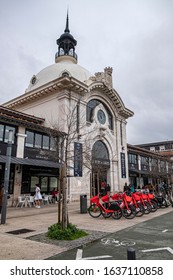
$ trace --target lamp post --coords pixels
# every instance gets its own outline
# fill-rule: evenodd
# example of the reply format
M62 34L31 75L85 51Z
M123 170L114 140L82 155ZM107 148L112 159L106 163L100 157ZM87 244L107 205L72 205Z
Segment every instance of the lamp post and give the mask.
M12 142L13 130L9 130L8 141L6 156L7 156L6 161L5 168L4 185L4 191L2 204L1 219L1 224L5 224L6 220L6 216L7 200L8 192L9 182L10 170L11 158Z

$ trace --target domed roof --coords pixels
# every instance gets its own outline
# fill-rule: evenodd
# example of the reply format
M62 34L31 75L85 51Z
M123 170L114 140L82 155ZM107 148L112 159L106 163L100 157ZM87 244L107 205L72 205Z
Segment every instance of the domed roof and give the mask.
M84 82L88 80L92 75L90 72L81 66L77 64L70 60L69 56L67 56L66 62L64 59L60 62L51 65L47 67L42 70L37 74L32 77L29 85L27 89L26 88L26 92L36 89L44 85L57 79L58 78L63 76L63 74L70 75L68 76L73 77L81 82Z

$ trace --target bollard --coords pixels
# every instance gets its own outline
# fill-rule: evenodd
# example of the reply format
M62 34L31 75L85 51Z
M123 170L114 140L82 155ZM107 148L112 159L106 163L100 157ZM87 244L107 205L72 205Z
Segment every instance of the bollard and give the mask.
M130 246L127 250L127 259L130 260L136 260L136 256L135 249L131 247Z

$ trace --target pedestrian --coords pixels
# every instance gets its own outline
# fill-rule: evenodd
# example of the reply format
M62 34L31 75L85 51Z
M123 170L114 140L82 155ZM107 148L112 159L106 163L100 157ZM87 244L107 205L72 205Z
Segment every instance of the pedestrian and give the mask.
M54 187L53 190L51 192L52 197L52 201L53 203L57 202L57 198L58 192Z
M123 189L124 192L129 191L129 188L126 181Z
M4 190L4 186L3 182L0 186L0 213L1 215L2 206L3 198Z
M40 204L42 199L41 190L41 186L38 184L34 185L36 186L35 193L35 198L36 206L34 207L39 208L40 208Z
M130 187L130 191L131 193L135 192L135 188L133 184L131 184Z
M102 181L101 184L100 195L103 196L106 194L106 186L107 186L105 181Z
M107 195L109 196L110 194L111 188L109 184L107 184L105 190Z

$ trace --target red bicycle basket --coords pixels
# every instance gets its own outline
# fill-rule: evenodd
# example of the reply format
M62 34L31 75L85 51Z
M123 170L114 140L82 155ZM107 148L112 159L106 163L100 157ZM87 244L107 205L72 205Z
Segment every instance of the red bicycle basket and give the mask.
M104 202L109 202L109 196L107 195L104 196L100 199Z
M120 199L120 195L117 193L112 195L111 196L112 200L119 200Z
M91 198L90 197L90 202L93 203L97 203L99 200L98 194L97 196L95 196Z
M147 199L147 195L142 193L142 197L143 199Z
M129 196L125 196L125 200L128 202L131 202L132 200L133 199Z
M136 201L140 200L140 196L139 195L134 193L133 196Z
M154 195L149 193L148 195L149 199L154 199Z

